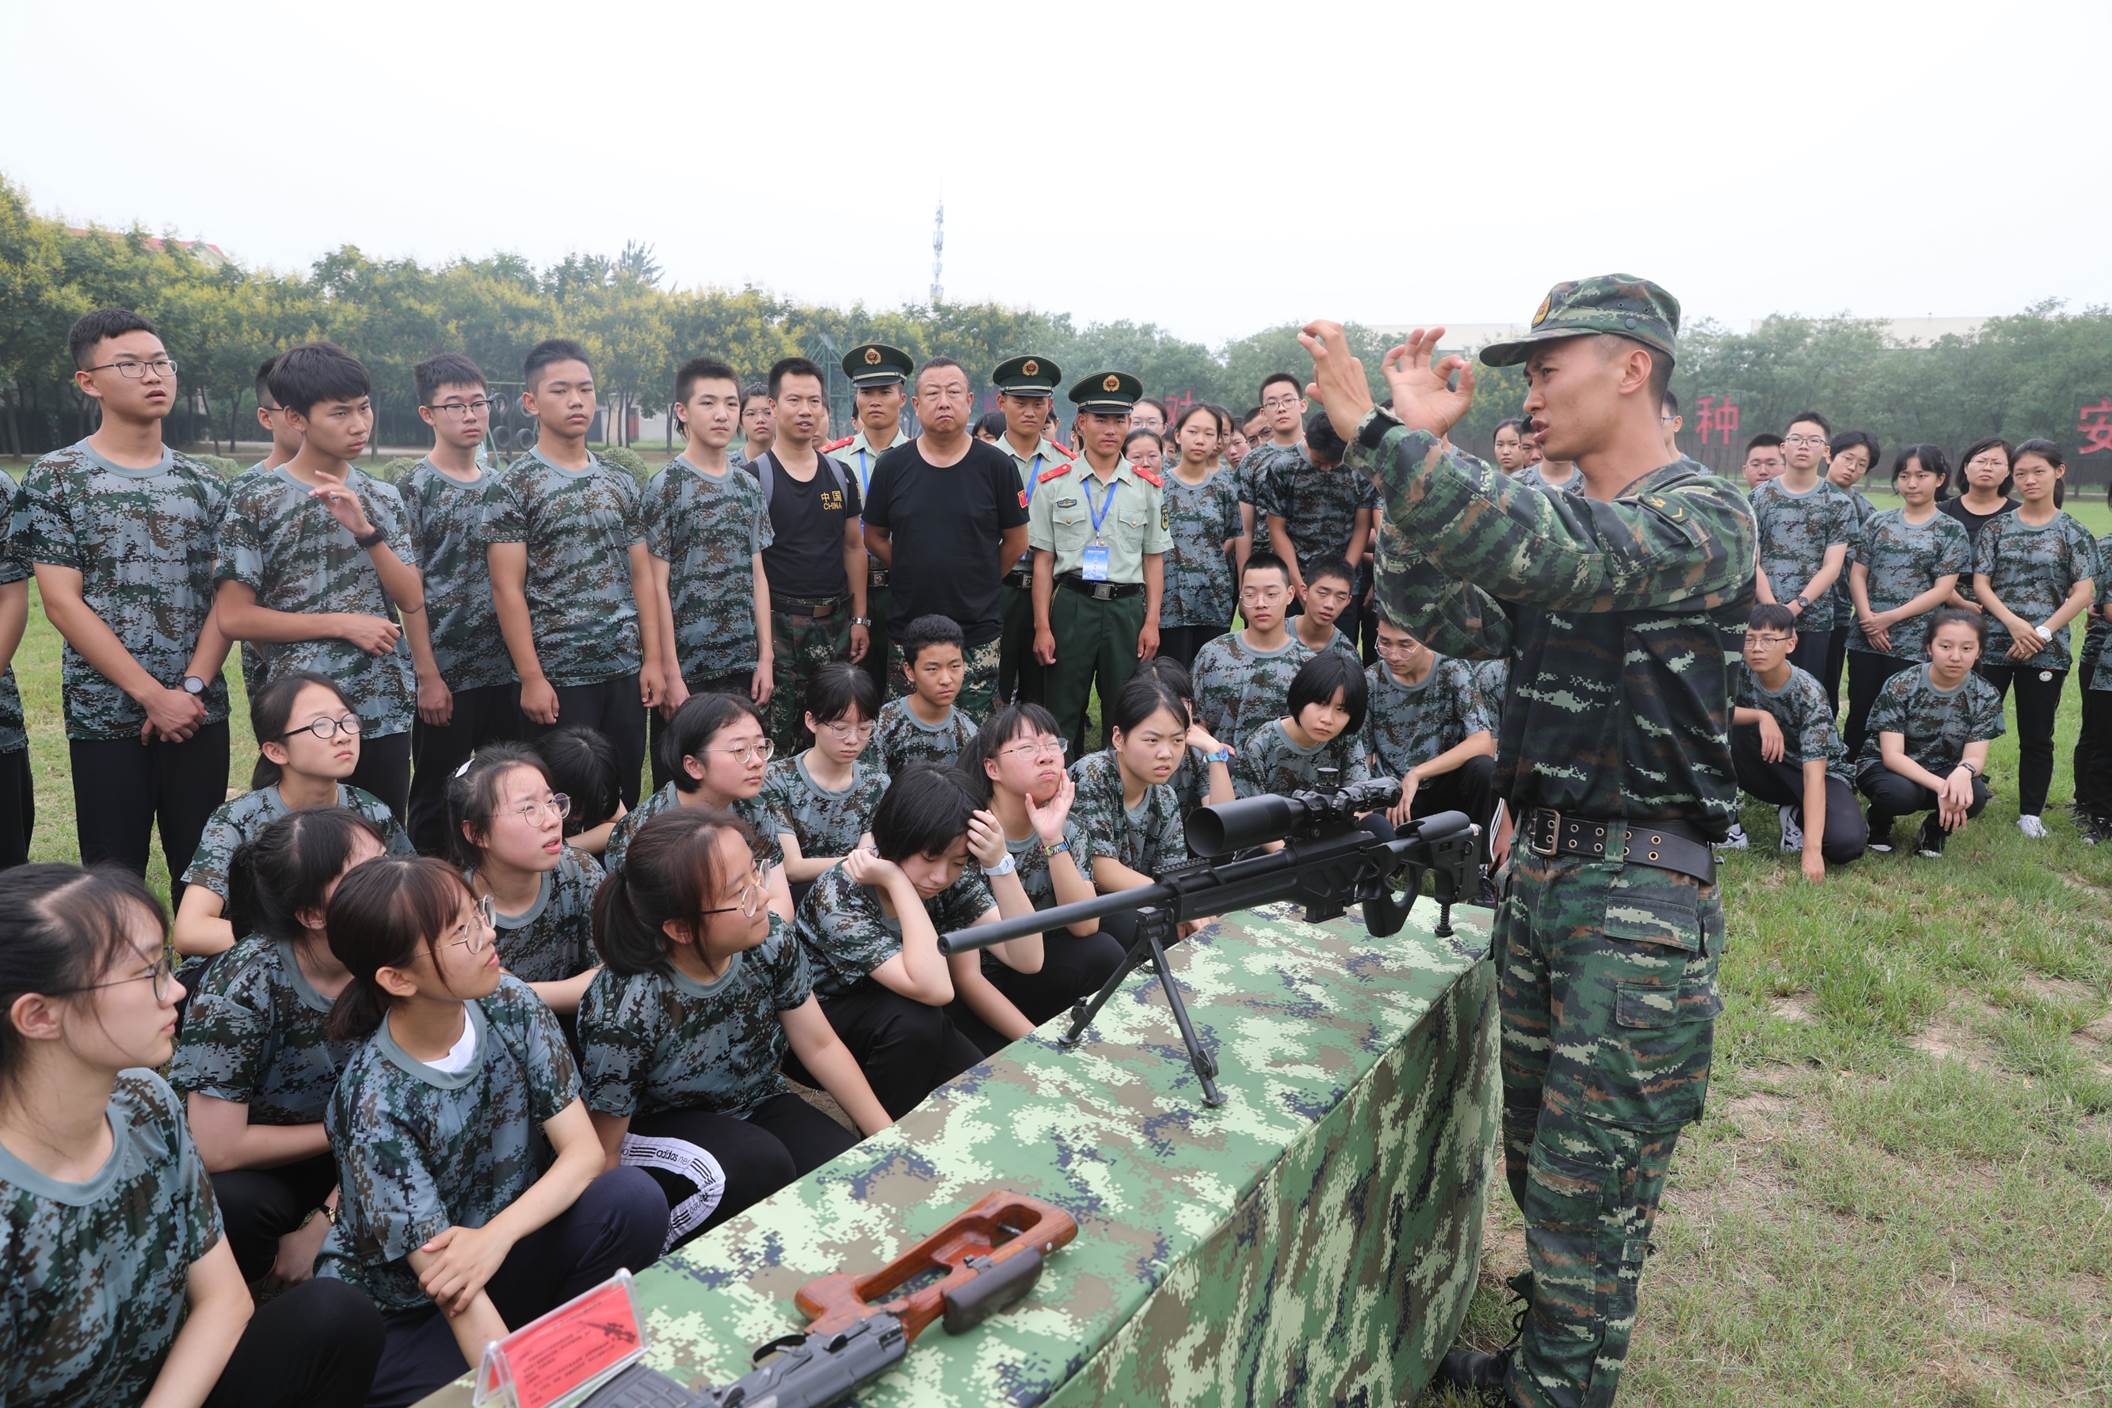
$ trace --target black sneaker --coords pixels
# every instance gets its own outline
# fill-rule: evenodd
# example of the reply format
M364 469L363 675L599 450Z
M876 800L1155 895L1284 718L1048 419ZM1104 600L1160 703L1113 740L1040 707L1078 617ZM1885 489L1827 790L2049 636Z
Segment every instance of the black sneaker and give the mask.
M1880 820L1873 811L1867 815L1868 829L1867 850L1875 853L1888 854L1895 850L1891 819Z
M1916 845L1916 853L1919 857L1933 859L1943 856L1947 835L1936 816L1932 813L1923 824Z

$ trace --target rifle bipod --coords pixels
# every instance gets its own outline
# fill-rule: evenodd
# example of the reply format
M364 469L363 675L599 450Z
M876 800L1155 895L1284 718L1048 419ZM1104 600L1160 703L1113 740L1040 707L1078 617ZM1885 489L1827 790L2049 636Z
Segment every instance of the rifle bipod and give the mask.
M1077 1048L1091 1022L1127 978L1139 966L1148 962L1156 973L1202 1089L1206 1107L1218 1107L1224 1099L1215 1083L1218 1065L1200 1043L1167 958L1166 948L1177 936L1177 923L1171 911L1155 906L1145 906L1137 910L1137 932L1121 964L1092 999L1082 999L1072 1008L1071 1025L1058 1044L1068 1050Z

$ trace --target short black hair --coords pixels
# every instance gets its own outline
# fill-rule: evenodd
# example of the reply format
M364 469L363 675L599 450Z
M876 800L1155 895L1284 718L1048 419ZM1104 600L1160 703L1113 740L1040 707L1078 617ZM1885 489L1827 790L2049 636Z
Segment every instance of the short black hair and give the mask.
M1927 639L1932 642L1935 635L1943 626L1954 624L1964 624L1972 629L1981 648L1985 649L1988 636L1988 623L1984 614L1962 607L1948 605L1939 607L1930 613Z
M1024 734L1031 733L1061 738L1062 732L1053 715L1041 704L1015 701L1000 706L982 723L976 734L962 750L956 765L976 792L981 804L986 805L994 794L994 784L985 767L1002 749Z
M85 314L73 323L68 334L69 352L77 369L86 370L91 364L93 350L100 341L134 331L141 331L160 336L153 324L132 310L120 308L102 308Z
M1194 695L1192 676L1188 668L1172 655L1160 654L1139 663L1135 672L1140 675L1149 674L1163 680L1182 698L1192 699Z
M1306 585L1310 586L1324 577L1334 577L1354 588L1356 584L1356 572L1344 558L1332 555L1319 558L1305 574Z
M1681 406L1678 396L1667 386L1661 396L1661 411L1668 413L1676 417L1681 414Z
M869 828L879 857L896 863L917 856L941 856L966 833L970 817L981 804L967 778L955 769L915 764L894 778L873 812Z
M972 433L979 435L988 435L994 439L1005 435L1008 422L1002 411L990 411L977 418Z
M808 358L795 356L781 359L771 366L767 380L767 393L773 401L780 395L783 380L789 376L812 376L826 390L826 379L820 367Z
M904 628L897 638L906 668L914 671L920 650L935 645L950 644L965 652L965 638L961 627L950 617L934 613L913 618Z
M1830 437L1832 433L1830 424L1826 418L1815 410L1805 410L1797 413L1790 418L1787 424L1792 426L1801 422L1806 422L1817 424L1826 435Z
M440 389L447 386L475 386L488 389L488 381L478 364L464 353L447 352L419 361L414 368L414 383L419 404L429 405Z
M1357 735L1363 728L1367 702L1367 685L1362 663L1347 652L1330 648L1321 651L1305 662L1293 678L1288 690L1287 710L1294 721L1305 706L1329 704L1338 691L1350 716L1342 737Z
M739 378L732 368L722 361L707 357L696 357L684 362L677 371L674 383L674 403L679 404L686 403L697 382L703 380L724 380L734 383L738 391Z
M573 804L565 820L564 833L568 838L594 829L613 818L620 806L620 762L614 744L596 729L574 725L541 735L531 744L542 760L553 790L568 794Z
M1185 698L1165 676L1140 672L1133 675L1118 695L1108 713L1107 723L1111 731L1119 731L1126 736L1162 709L1172 714L1185 731L1191 724L1191 714Z
M268 380L273 366L278 358L276 353L258 366L253 385L260 407L270 398L270 392Z
M1784 438L1776 434L1763 432L1750 438L1745 447L1745 453L1748 457L1755 449L1780 448L1784 443Z
M1293 373L1279 370L1266 375L1260 383L1256 400L1265 400L1268 387L1278 383L1288 383L1303 397L1303 385ZM1260 414L1262 408L1257 406L1252 414Z
M1339 465L1347 453L1347 444L1335 430L1325 411L1316 411L1306 420L1305 431L1308 456L1315 461L1325 460L1329 465Z
M685 757L701 757L707 744L718 733L744 717L763 723L761 714L744 694L704 693L691 696L674 715L660 739L660 762L663 770L670 775L678 791L688 793L697 791L703 784L682 765Z
M371 381L363 365L338 345L324 340L289 348L274 360L267 384L277 405L306 417L317 403L325 401L354 401L372 394Z
M871 675L865 669L846 661L830 661L820 666L809 680L804 699L804 710L819 723L825 724L846 718L854 709L868 723L876 719L880 703L878 690Z
M1522 418L1513 417L1499 421L1492 431L1492 438L1507 428L1511 429L1517 433L1522 439L1525 433L1525 423Z
M1261 407L1257 405L1248 409L1239 419L1238 426L1243 430L1245 426L1261 416L1263 412Z
M551 364L573 359L587 366L591 377L592 367L584 347L573 339L551 338L537 343L529 352L524 362L523 380L530 392L537 390L542 370Z
M744 413L749 402L757 398L770 399L769 388L765 382L751 382L741 388L739 406Z
M920 388L922 377L929 371L946 368L954 368L962 371L964 379L972 390L974 383L973 376L963 364L954 358L942 355L934 355L915 371L915 384Z
M2005 438L1994 436L1981 439L1968 446L1961 454L1958 469L1959 483L1962 491L1968 482L1965 477L1965 468L1973 460L1989 450L1999 448L2003 453L2007 469L2004 479L1997 492L2006 498L2014 488L2014 466L2016 455L2014 447Z
M1846 451L1859 446L1867 451L1870 468L1875 468L1881 458L1881 443L1872 433L1862 430L1848 430L1832 436L1829 447L1830 454L1837 456Z
M1163 422L1167 416L1167 408L1164 402L1155 397L1140 397L1134 404L1138 406L1149 405L1155 408L1159 413Z
M1290 570L1284 559L1273 552L1264 550L1251 553L1240 570L1239 579L1242 585L1247 576L1258 570L1275 570L1282 575L1286 584L1290 581Z
M1951 488L1952 471L1947 456L1941 447L1933 444L1903 446L1896 456L1891 471L1891 480L1896 484L1908 462L1918 462L1923 469L1936 475L1940 479L1934 498L1941 500L1947 497Z
M1130 446L1142 439L1148 439L1159 445L1162 455L1166 448L1163 436L1147 427L1137 427L1126 433L1122 443L1122 451L1126 457Z
M1758 603L1749 612L1747 623L1748 631L1777 630L1795 634L1797 630L1797 615L1788 607L1778 603Z

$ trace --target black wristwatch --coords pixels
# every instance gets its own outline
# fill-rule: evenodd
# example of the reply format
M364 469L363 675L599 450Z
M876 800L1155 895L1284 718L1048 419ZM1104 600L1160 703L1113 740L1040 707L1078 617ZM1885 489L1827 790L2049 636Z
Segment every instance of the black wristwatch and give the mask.
M363 550L368 550L384 541L386 535L384 530L379 527L375 527L372 532L364 536L355 536L355 545Z
M186 694L193 696L203 695L207 687L207 682L202 678L193 674L186 674L181 683L181 687Z

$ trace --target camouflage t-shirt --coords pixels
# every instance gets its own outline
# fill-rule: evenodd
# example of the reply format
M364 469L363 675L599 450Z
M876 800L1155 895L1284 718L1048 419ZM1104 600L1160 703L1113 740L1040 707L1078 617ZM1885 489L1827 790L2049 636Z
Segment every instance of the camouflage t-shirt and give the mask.
M636 484L626 472L594 456L587 470L562 470L530 450L499 474L487 502L481 540L486 544L526 544L525 592L538 662L553 687L585 685L639 672L642 665L640 630L629 557L630 546L646 541Z
M614 875L622 868L628 846L643 826L660 813L681 804L675 784L670 782L632 809L612 830L601 861L605 875ZM764 792L755 797L737 800L731 810L754 830L756 839L753 851L757 867L764 870L784 864L783 850L777 839L777 828L766 806Z
M1165 627L1224 626L1230 623L1236 599L1232 564L1224 544L1242 533L1236 473L1217 469L1200 484L1189 484L1171 471L1163 477L1164 504L1169 515L1171 545L1164 558L1161 621Z
M890 781L887 771L863 755L854 761L850 782L840 791L826 790L810 775L804 753L770 763L760 798L773 836L793 834L805 859L841 857L856 847Z
M1764 711L1772 716L1781 729L1784 746L1783 761L1798 768L1811 761L1822 761L1829 775L1851 784L1854 776L1846 757L1844 743L1835 723L1834 708L1817 679L1800 667L1790 664L1790 677L1779 690L1769 691L1741 660L1733 666L1734 707Z
M2078 581L2094 576L2098 566L2096 545L2080 522L2065 512L2058 512L2047 524L2031 525L2016 511L1986 522L1974 544L1972 572L1987 575L1994 593L2010 612L2035 625L2043 622L2058 609ZM2049 645L2022 664L2034 669L2066 671L2070 663L2069 629L2056 630ZM1982 660L1991 665L2012 665L2006 653L2013 637L1991 609L1987 614L1988 639Z
M228 870L239 847L255 839L269 824L290 811L276 783L247 793L221 805L208 819L193 857L181 878L185 885L200 884L226 902L229 895ZM354 810L378 827L389 854L415 855L414 848L388 806L366 790L340 782L337 788L337 805Z
M1336 769L1335 785L1347 787L1372 780L1361 732L1347 732L1310 748L1302 748L1291 739L1281 719L1267 721L1251 732L1233 760L1231 772L1238 797L1316 788L1321 784L1320 770L1326 768Z
M841 863L822 873L802 901L796 915L796 933L811 968L814 990L825 997L846 993L901 950L900 922L883 914L877 891L852 881ZM995 906L990 890L978 869L971 863L951 886L923 904L939 934L970 926Z
M1007 849L1013 858L1022 889L1037 910L1050 908L1057 903L1048 850L1036 834L1019 840L1006 839ZM1075 863L1087 881L1091 881L1093 856L1090 852L1088 837L1078 822L1074 808L1072 815L1066 818L1063 835ZM986 949L983 956L986 966L997 961ZM971 867L981 874L980 867Z
M168 689L179 689L213 602L216 534L226 500L224 485L210 468L170 450L153 470L127 470L99 456L84 440L36 461L14 499L10 547L25 563L66 567L81 573L83 601L155 680ZM138 738L146 718L144 710L68 645L63 651L63 700L69 740ZM225 678L215 675L203 695L208 725L227 719L228 699Z
M497 623L482 527L487 497L496 477L483 469L475 481L458 481L422 458L400 489L422 575L433 653L441 677L453 692L513 684L517 676Z
M502 966L515 977L530 983L563 981L591 968L598 960L593 947L593 902L604 873L594 857L568 846L561 849L558 868L543 874L538 897L525 912L495 915L496 942Z
M1241 740L1264 720L1283 716L1292 679L1314 653L1292 636L1273 651L1263 652L1248 644L1242 632L1234 631L1205 644L1197 655L1191 672L1196 716L1215 739L1236 750Z
M758 947L733 955L724 975L706 984L670 967L666 971L621 975L605 968L594 977L581 1001L578 1023L585 1099L590 1110L609 1116L645 1117L667 1109L689 1109L744 1116L788 1088L780 1070L789 1042L779 1014L802 1006L813 992L807 962L795 935L779 916L770 914L768 934Z
M1506 656L1481 660L1466 662L1469 666L1480 694L1483 708L1493 726L1499 727L1507 693L1511 662Z
M1855 766L1858 773L1882 766L1881 733L1901 733L1907 757L1938 776L1956 767L1968 742L1997 738L2005 732L2002 702L1995 688L1975 672L1968 672L1961 684L1947 691L1934 685L1930 666L1925 664L1896 673L1884 684L1867 717L1865 738Z
M325 1122L339 1170L340 1215L319 1256L317 1274L339 1277L362 1290L384 1313L422 1308L430 1303L407 1257L447 1227L481 1228L531 1187L552 1161L544 1124L581 1097L579 1071L554 1013L520 980L504 975L492 995L464 1004L476 1045L468 1069L446 1073L412 1058L392 1039L387 1020L350 1060L331 1099Z
M1780 478L1767 481L1752 493L1750 504L1757 530L1758 565L1765 570L1776 601L1786 604L1805 591L1806 584L1821 570L1826 553L1832 545L1851 545L1856 537L1857 512L1847 493L1823 478L1802 494L1792 492ZM1800 618L1800 628L1818 631L1829 630L1835 625L1833 595L1829 592L1810 602Z
M643 493L641 511L646 543L653 556L669 563L668 590L673 614L676 648L684 678L694 681L755 668L759 653L754 614L753 557L774 542L772 522L757 477L728 468L722 475L709 475L679 455L649 481Z
M25 1405L129 1405L143 1402L187 1315L187 1271L219 1243L223 1231L209 1175L189 1135L178 1098L152 1070L130 1069L118 1074L106 1112L113 1145L107 1163L84 1183L53 1180L0 1147L0 1402Z
M1303 473L1311 468L1303 443L1284 447L1267 439L1251 448L1237 469L1239 501L1254 508L1254 526L1250 550L1254 552L1276 552L1267 520L1271 481L1278 474Z
M1175 794L1178 815L1184 821L1188 814L1206 801L1209 787L1209 767L1206 751L1191 744L1184 752L1180 762L1166 784Z
M185 1095L196 1093L247 1106L250 1124L280 1126L320 1123L342 1070L363 1043L359 1040L333 1041L325 1033L332 1001L320 995L301 971L292 943L252 934L214 960L186 1009L170 1074L171 1083Z
M957 705L950 707L947 719L936 725L926 723L912 711L908 697L896 697L881 706L871 750L890 777L897 777L918 763L953 768L961 753L977 734L977 724Z
M1296 546L1301 576L1310 571L1321 559L1347 556L1358 510L1376 508L1376 493L1368 477L1343 465L1331 470L1317 469L1301 454L1295 463L1281 463L1269 473L1256 502L1257 513L1275 514L1284 520L1285 531ZM1282 556L1282 544L1272 549Z
M1582 495L1537 493L1376 411L1361 429L1349 457L1386 481L1377 594L1387 614L1440 654L1471 659L1515 657L1498 740L1496 790L1514 812L1544 805L1585 818L1684 821L1719 837L1737 815L1738 793L1731 761L1725 642L1740 633L1754 597L1754 529L1749 507L1734 486L1684 457L1641 476L1607 502Z
M1963 573L1969 586L1972 545L1964 527L1955 519L1938 511L1920 525L1906 521L1903 508L1878 512L1866 522L1855 546L1854 559L1865 566L1867 598L1873 613L1894 609L1931 588L1938 576ZM1925 659L1929 612L1895 622L1889 629L1893 657L1912 660ZM1840 619L1850 649L1877 653L1855 621L1852 606Z
M1363 745L1383 774L1395 779L1463 742L1475 732L1495 732L1496 720L1468 662L1435 655L1431 669L1418 684L1398 682L1383 662L1366 668L1367 700Z
M2105 620L2105 610L2112 602L2112 532L2097 540L2098 568L2096 575L2096 599L2090 612L2079 666L2089 690L2112 690L2112 660L2107 659L2106 643L2112 636L2112 624Z
M1340 651L1359 663L1362 663L1356 643L1338 627L1330 627L1330 637L1326 644L1316 652L1300 637L1300 643L1315 654L1328 650ZM1292 619L1291 628L1295 636L1298 621L1303 617Z
M1141 874L1155 877L1160 869L1189 859L1183 824L1185 811L1171 784L1148 784L1136 809L1127 807L1119 763L1112 749L1103 749L1081 758L1069 769L1076 788L1071 817L1083 827L1093 858L1108 857Z
M1841 490L1848 498L1854 510L1855 536L1851 539L1841 572L1832 591L1836 629L1848 630L1859 635L1860 631L1855 628L1855 613L1848 586L1852 566L1860 557L1860 544L1878 510L1875 505L1860 489L1851 488Z
M25 717L11 661L4 671L0 671L0 753L18 751L28 746ZM17 485L4 472L0 472L0 585L24 581L31 575L28 565L6 542L12 524L12 507Z

